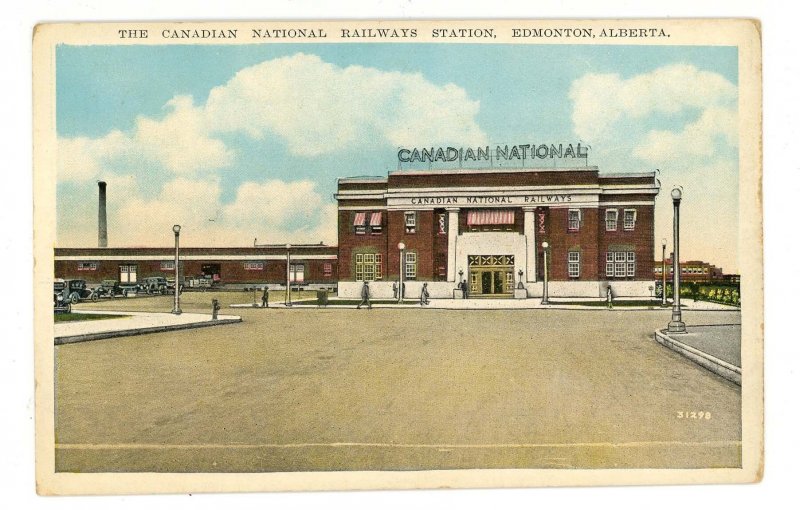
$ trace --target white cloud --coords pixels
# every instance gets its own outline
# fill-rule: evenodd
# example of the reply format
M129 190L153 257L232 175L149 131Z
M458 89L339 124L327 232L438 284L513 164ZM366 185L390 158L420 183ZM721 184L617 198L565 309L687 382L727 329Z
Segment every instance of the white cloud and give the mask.
M703 110L716 107L735 108L737 93L736 86L717 73L700 70L693 65L675 64L658 68L651 72L624 79L617 74L587 74L573 82L569 95L573 103L572 121L575 133L585 140L593 142L615 137L614 127L622 118L641 119L650 114L675 114L689 110Z
M716 151L716 143L720 139L729 146L735 146L737 142L738 130L738 118L736 112L731 109L713 107L705 110L697 121L685 125L680 132L676 132L664 130L653 130L649 132L641 143L634 151L634 155L646 162L655 164L677 160L684 157L702 156L707 157L713 156Z
M239 71L228 83L212 90L206 105L207 113L216 129L228 131L243 131L258 140L271 133L284 139L292 153L313 156L355 148L364 143L385 143L391 146L464 142L484 143L486 138L474 119L480 106L478 101L470 100L465 90L453 84L438 86L426 80L422 75L384 71L359 66L339 67L323 61L315 55L298 54L261 63Z
M132 176L105 178L108 182L108 218L110 246L169 246L172 242L172 226L177 223L183 226L181 237L183 246L249 246L255 237L262 243L336 243L336 206L325 201L312 182L271 180L263 182L246 182L240 185L232 202L223 204L221 184L217 179L192 179L179 176L151 194ZM97 199L76 201L60 200L63 210L59 212L59 246L95 246L97 241ZM93 197L98 196L95 183L79 183L76 194Z

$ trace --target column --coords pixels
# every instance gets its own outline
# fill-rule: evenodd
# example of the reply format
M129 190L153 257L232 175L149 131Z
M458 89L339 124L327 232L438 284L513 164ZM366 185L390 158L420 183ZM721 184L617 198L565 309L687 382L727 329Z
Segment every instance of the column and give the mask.
M456 259L456 253L458 230L458 218L459 208L446 208L448 220L447 226L448 238L448 250L447 273L447 280L450 282L455 282L457 276Z
M523 208L524 214L524 233L526 240L526 256L525 279L528 283L536 281L536 255L537 251L535 234L536 230L535 211L534 207Z

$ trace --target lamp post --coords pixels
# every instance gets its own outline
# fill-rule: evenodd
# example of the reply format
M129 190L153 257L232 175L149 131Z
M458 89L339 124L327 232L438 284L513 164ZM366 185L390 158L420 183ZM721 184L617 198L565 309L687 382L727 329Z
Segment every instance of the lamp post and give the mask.
M179 274L180 276L179 265L179 238L181 226L177 224L172 227L175 239L175 253L174 266L175 272L174 295L174 307L172 311L173 314L178 315L182 313L180 306L180 296L179 291L180 287Z
M403 303L404 293L403 285L404 261L404 256L405 244L401 241L397 246L400 253L400 258L399 265L400 263L399 276L399 303Z
M666 238L662 238L662 296L662 300L661 307L667 307L666 296L666 248L667 242Z
M287 252L286 259L287 268L286 277L286 291L285 306L289 307L293 305L291 304L290 283L291 276L290 265L290 254L291 244L286 243L286 248Z
M543 292L543 296L541 304L545 305L549 304L548 289L548 253L549 245L546 241L541 243L544 250L544 269Z
M681 320L680 297L680 272L679 261L680 257L679 252L679 210L682 193L679 188L674 188L671 193L673 201L674 212L673 223L673 258L672 262L673 266L673 299L672 320L669 322L667 330L669 333L680 334L687 333L685 323Z

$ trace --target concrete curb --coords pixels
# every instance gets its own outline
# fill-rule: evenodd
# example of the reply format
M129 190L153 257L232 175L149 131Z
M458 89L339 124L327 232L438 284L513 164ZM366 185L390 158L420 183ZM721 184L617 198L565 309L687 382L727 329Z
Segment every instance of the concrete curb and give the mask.
M242 322L242 317L237 318L221 319L214 321L211 320L207 321L184 324L180 324L159 326L124 330L102 332L59 337L55 337L54 344L59 345L83 342L104 339L139 335L163 332L206 327Z
M709 354L687 345L680 342L667 335L663 330L656 330L654 336L655 341L664 346L678 353L714 373L740 386L741 386L741 368L726 362Z

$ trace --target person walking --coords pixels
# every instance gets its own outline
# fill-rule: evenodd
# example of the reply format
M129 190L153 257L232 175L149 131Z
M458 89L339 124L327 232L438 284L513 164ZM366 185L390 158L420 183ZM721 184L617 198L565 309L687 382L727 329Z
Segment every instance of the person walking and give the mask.
M398 286L397 282L393 282L393 287L392 285L393 293L393 297L396 301L398 298Z
M268 306L269 293L268 288L266 285L263 289L262 298L262 307L266 309L269 305Z
M364 281L361 291L361 297L362 299L356 309L360 309L362 305L366 305L371 310L370 295L370 290L367 281Z
M468 288L466 279L464 279L461 284L462 294L463 299L467 299L468 295Z
M608 285L606 293L607 307L609 309L613 309L613 297L612 290L610 285Z
M421 292L420 298L420 302L421 306L428 305L429 303L429 293L427 287L428 283L424 283Z

